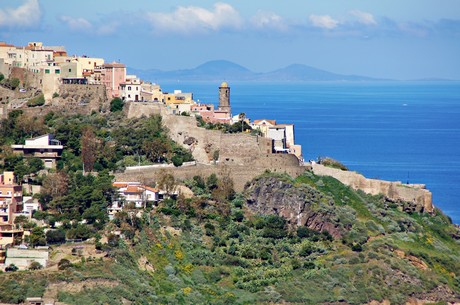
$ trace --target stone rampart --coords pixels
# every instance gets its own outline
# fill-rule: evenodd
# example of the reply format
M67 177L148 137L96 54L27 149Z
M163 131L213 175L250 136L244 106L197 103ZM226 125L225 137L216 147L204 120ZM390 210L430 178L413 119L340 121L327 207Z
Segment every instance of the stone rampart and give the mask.
M315 175L324 176L330 176L351 187L357 190L361 190L366 193L373 195L382 194L392 200L399 201L399 200L412 203L416 206L417 210L432 213L434 209L432 202L432 193L425 188L425 185L417 184L403 184L399 181L393 182L366 178L362 175L352 171L345 171L338 169L328 167L318 164L312 164L312 170Z
M270 170L274 172L286 173L294 177L298 176L305 172L308 168L297 165L293 166L286 166L286 164L277 164L276 161L282 161L282 158L275 158L265 161L272 164L268 167L264 166L264 162L255 164L251 166L227 165L220 164L218 165L204 165L202 164L195 166L171 168L163 169L172 174L176 179L181 180L190 179L197 175L205 178L214 173L219 176L225 169L227 171L234 182L235 191L242 192L246 183L259 175L263 174L266 170ZM149 168L143 169L145 170L140 169L137 171L127 171L123 173L119 173L115 174L116 181L142 181L148 184L153 184L158 181L158 174L163 170L159 168L155 169Z
M75 113L88 114L93 111L100 112L104 112L109 110L109 101L106 94L106 90L104 85L88 85L68 84L64 84L59 87L59 97L51 99L50 105L54 108L58 108L64 112Z
M228 169L237 191L242 191L246 183L267 170L283 173L296 177L304 172L307 168L299 165L299 161L296 156L288 154L273 154L271 139L242 133L236 134L227 134L217 130L209 130L197 126L196 118L192 116L180 116L169 113L165 107L156 103L130 103L126 110L129 117L138 117L151 113L160 113L165 127L169 130L170 137L176 142L191 151L198 165L189 167L167 168L177 179L189 179L196 175L206 177L214 173L219 174L224 166ZM120 181L133 180L140 180L148 182L155 182L160 169L148 168L141 168L136 171L127 171L121 174L116 174L116 179ZM219 151L218 165L214 165L215 151Z
M131 102L127 102L125 106L125 112L128 118L139 117L144 116L148 117L155 114L160 114L161 112L160 105L157 103L132 102Z

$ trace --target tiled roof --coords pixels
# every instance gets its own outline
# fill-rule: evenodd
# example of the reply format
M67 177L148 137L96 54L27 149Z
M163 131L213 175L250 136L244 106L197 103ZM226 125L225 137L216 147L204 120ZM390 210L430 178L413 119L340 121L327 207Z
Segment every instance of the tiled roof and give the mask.
M130 193L142 193L142 189L137 186L128 186L125 192Z
M158 190L154 188L148 186L144 186L145 189L151 191L152 192L156 192L154 193L158 192Z

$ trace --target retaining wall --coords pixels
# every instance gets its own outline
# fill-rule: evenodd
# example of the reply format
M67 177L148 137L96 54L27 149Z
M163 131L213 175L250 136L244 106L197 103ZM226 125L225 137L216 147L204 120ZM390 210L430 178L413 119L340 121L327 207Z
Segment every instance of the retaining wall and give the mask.
M432 203L432 194L429 190L425 189L425 185L419 184L403 184L399 181L393 182L366 178L362 175L352 171L345 171L338 169L328 167L318 164L312 164L312 170L315 175L324 176L330 176L351 187L354 189L361 190L366 193L373 195L382 194L391 199L396 201L400 200L412 203L416 206L418 211L423 211L431 213L434 211L434 207Z

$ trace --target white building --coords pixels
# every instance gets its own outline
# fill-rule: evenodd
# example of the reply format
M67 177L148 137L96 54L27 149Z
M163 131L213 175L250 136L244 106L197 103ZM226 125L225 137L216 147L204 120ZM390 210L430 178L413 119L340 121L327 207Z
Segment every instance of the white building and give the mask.
M13 151L15 153L22 154L27 157L36 157L42 159L44 163L45 168L55 168L57 159L61 157L63 147L59 141L55 139L52 135L48 134L34 138L25 140L25 145L12 145Z

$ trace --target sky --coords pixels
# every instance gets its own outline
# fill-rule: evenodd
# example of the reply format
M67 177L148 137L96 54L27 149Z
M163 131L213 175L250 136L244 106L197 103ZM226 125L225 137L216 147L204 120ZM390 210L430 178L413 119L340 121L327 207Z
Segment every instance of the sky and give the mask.
M64 45L70 55L85 55L93 57L102 57L107 61L120 61L133 68L171 70L192 68L211 60L229 60L256 72L268 72L293 64L303 64L336 73L405 80L427 78L460 79L460 0L275 0L181 1L133 0L129 1L107 0L96 0L61 1L55 0L0 0L0 40L22 47L31 41L42 41L46 46Z

